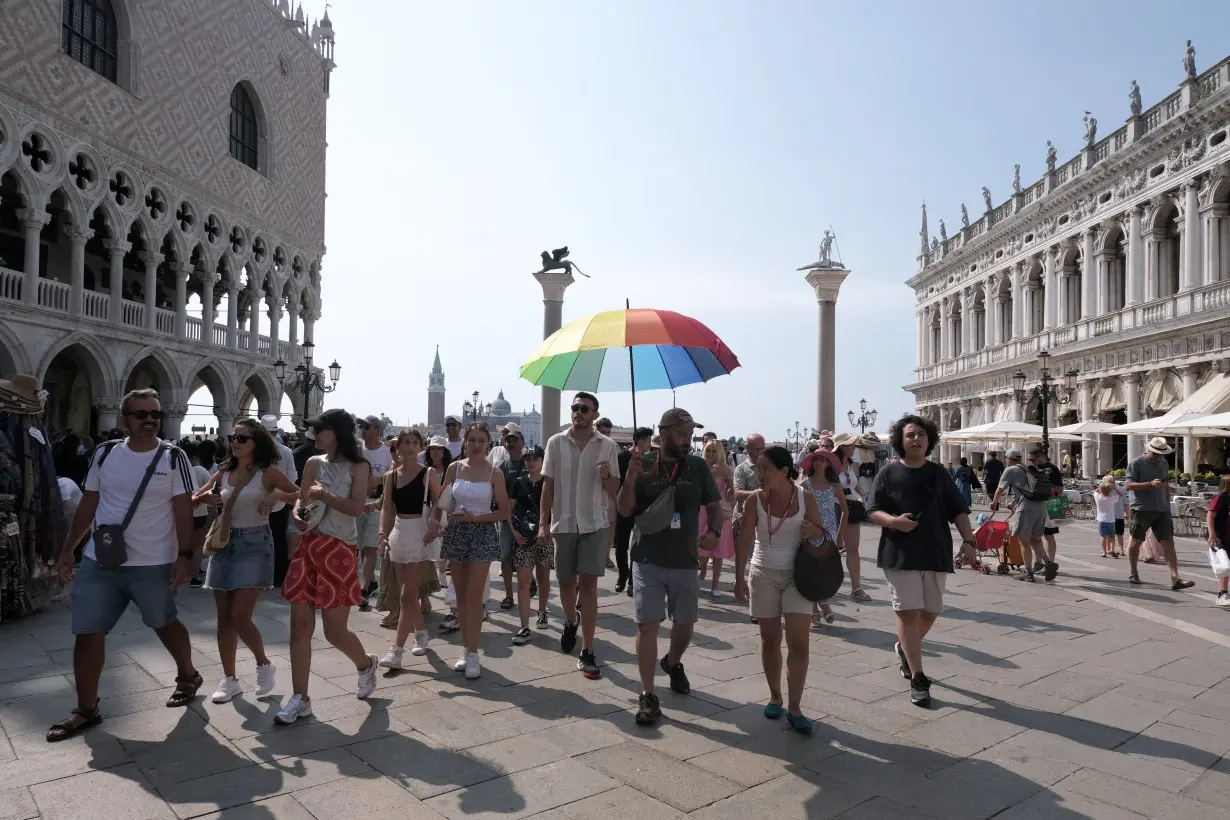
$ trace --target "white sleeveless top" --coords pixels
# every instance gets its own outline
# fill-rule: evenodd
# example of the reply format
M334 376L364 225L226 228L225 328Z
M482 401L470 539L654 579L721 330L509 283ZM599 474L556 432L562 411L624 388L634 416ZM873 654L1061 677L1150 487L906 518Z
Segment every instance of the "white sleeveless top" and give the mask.
M351 494L352 480L351 470L354 464L345 460L330 463L325 456L317 456L317 473L316 480L331 492L343 498L349 498ZM342 513L328 506L317 531L323 534L337 538L347 544L357 545L357 518Z
M486 480L478 482L467 480L461 477L462 466L458 465L452 486L452 492L455 504L454 508L455 512L464 512L473 515L485 515L491 513L492 501L492 487L490 475Z
M269 522L268 514L262 515L258 512L259 505L263 497L263 469L256 472L248 483L240 490L231 512L231 527L236 528L250 528L267 526ZM221 481L220 494L225 504L234 492L232 481L234 472L226 471Z
M795 486L797 509L794 514L784 519L776 519L772 521L772 533L770 533L770 517L762 502L757 502L756 538L751 562L753 566L776 570L792 570L797 552L802 539L801 529L805 514L804 488Z

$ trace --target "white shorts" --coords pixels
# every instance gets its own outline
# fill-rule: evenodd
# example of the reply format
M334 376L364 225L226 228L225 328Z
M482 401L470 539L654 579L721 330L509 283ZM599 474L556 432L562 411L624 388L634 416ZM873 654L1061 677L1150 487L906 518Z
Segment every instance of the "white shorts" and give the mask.
M811 616L814 605L798 591L793 582L793 569L773 569L752 564L749 575L750 609L751 616L758 619L775 619L790 614Z
M394 527L389 536L389 558L395 563L404 564L439 559L439 541L425 545L423 537L426 531L426 518L399 518L394 519Z
M894 611L905 611L922 610L939 615L943 609L943 597L948 573L932 571L900 570L884 568L884 573L890 587L890 597Z

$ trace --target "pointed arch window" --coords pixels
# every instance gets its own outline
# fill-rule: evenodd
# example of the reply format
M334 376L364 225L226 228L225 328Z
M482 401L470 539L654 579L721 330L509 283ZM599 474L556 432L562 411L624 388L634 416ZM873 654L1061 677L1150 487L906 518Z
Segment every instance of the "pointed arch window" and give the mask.
M118 29L115 11L110 0L64 0L62 7L62 50L73 59L114 83L118 83L119 65Z
M259 157L260 133L257 110L252 97L241 83L235 85L232 91L230 101L230 155L255 170L260 170Z

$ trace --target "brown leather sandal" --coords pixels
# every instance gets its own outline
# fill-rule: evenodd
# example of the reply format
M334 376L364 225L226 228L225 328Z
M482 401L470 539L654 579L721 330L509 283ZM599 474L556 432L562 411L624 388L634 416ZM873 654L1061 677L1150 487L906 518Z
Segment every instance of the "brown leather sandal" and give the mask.
M47 742L52 743L59 742L75 736L88 729L101 723L103 719L97 704L92 711L78 707L72 708L70 717L51 726L46 735ZM83 721L78 723L73 720L73 716L82 717Z
M195 700L198 691L204 683L202 676L198 672L191 675L182 675L176 677L176 688L166 704L167 708L177 708L187 706Z

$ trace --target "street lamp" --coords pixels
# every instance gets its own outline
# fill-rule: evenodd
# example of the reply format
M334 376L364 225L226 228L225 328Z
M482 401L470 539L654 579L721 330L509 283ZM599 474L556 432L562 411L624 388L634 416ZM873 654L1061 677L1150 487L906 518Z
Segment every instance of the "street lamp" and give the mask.
M1038 353L1040 383L1032 388L1026 390L1026 374L1019 370L1013 377L1015 397L1020 405L1026 406L1037 397L1042 429L1041 447L1049 452L1049 433L1048 408L1052 403L1066 404L1072 399L1072 392L1076 389L1078 370L1072 369L1063 374L1061 382L1051 374L1048 366L1050 355L1046 350Z
M796 420L793 431L788 427L786 431L786 435L785 440L788 446L793 444L793 452L797 455L801 450L801 438L800 423Z
M859 427L864 435L869 427L874 427L878 415L876 409L867 410L867 402L865 399L860 399L860 414L856 416L853 410L848 411L848 421L852 427Z
M327 368L331 384L326 384L319 373L312 370L312 363L315 344L311 340L305 340L302 346L304 362L295 367L290 375L290 389L300 391L303 395L303 414L305 418L311 413L310 394L314 388L323 394L333 392L340 377L341 365L335 359ZM275 375L280 385L284 385L287 377L287 363L279 358L273 365Z
M472 395L472 401L466 401L463 405L463 421L468 419L470 423L478 423L480 420L485 421L490 418L492 407L491 402L484 405L480 402L480 395L478 391L474 391Z

